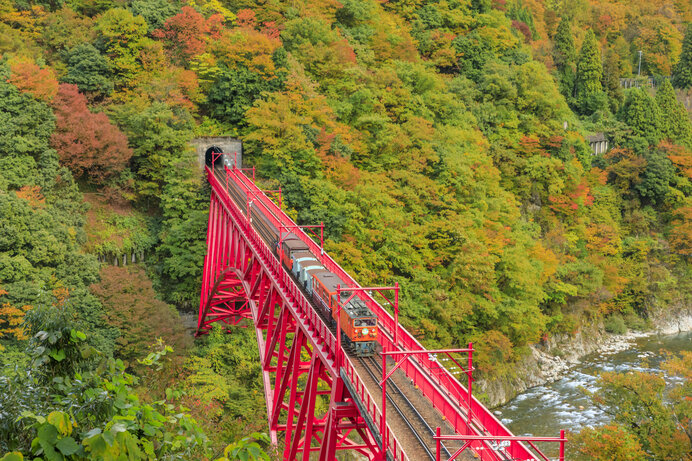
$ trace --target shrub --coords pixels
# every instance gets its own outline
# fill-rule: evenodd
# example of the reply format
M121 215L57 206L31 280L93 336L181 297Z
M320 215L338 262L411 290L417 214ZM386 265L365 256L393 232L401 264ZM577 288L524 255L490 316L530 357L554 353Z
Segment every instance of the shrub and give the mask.
M615 334L625 334L628 330L627 325L621 315L617 314L613 314L605 319L604 325L607 332Z
M633 313L625 316L624 321L628 329L639 331L643 331L647 329L649 325L648 324L647 320Z

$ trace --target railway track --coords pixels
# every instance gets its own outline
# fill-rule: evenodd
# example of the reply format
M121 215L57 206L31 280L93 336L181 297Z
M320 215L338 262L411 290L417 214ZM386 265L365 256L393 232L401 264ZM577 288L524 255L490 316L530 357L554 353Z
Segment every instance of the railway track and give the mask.
M417 441L421 448L430 459L436 460L436 445L433 438L435 431L428 423L415 406L391 377L386 384L388 389L387 398L389 408L393 408L401 418ZM374 357L353 357L358 360L363 367L367 372L371 379L377 382L382 375L382 368ZM450 458L451 454L442 443L442 449Z

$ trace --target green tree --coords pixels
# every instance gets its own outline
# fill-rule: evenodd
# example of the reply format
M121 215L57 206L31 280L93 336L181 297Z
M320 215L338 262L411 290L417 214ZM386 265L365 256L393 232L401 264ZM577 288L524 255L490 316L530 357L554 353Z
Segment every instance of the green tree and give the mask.
M613 414L616 421L623 425L637 437L642 447L649 455L661 460L668 459L682 459L690 450L690 441L671 409L664 401L665 382L662 377L651 374L636 372L631 372L626 374L610 373L604 373L600 379L603 391L602 395L596 398L596 402L604 406L609 413Z
M666 154L660 149L650 149L645 152L646 167L642 175L642 180L634 187L643 199L654 204L662 205L671 192L671 184L675 183L676 173L675 168L673 164Z
M165 400L149 403L143 402L134 390L138 383L138 378L125 372L125 364L120 360L104 357L92 347L88 346L86 334L73 328L75 313L67 304L57 307L41 307L33 310L29 320L32 337L26 353L33 359L25 370L11 374L0 374L0 403L4 411L0 414L0 451L13 450L57 460L76 459L109 459L113 456L126 454L129 459L153 458L198 459L207 456L207 439L197 423L184 409ZM153 352L141 363L148 366L163 367L162 358L173 349L161 344L161 349Z
M164 179L165 183L161 195L160 207L165 220L159 236L160 244L157 249L157 255L160 259L161 277L166 293L166 300L180 306L192 306L198 299L202 274L202 267L206 250L206 230L208 222L209 192L207 186L202 186L196 165L186 159L176 162Z
M88 43L84 43L76 46L67 52L67 63L68 69L63 81L77 85L80 91L106 96L112 92L114 87L108 62L94 46Z
M624 100L624 92L620 84L621 69L620 58L614 50L609 49L606 53L603 65L603 74L602 85L609 99L611 112L617 113Z
M108 9L98 20L96 27L111 70L117 83L123 85L129 83L141 69L141 59L140 52L144 46L144 42L147 31L147 25L143 17L134 15L128 10L121 8Z
M279 90L282 84L279 78L267 79L257 73L253 72L243 65L236 65L233 69L222 63L218 69L215 80L208 92L206 105L209 109L209 113L214 117L235 126L245 126L245 113L252 105L255 100L264 92L271 92Z
M688 437L692 440L692 351L682 351L679 356L671 356L664 364L664 369L668 373L682 378L674 388L670 392L669 396L673 403L673 409L677 418L686 429Z
M492 1L490 0L472 0L471 4L471 8L479 14L487 13L491 10L492 6Z
M41 42L50 52L55 53L64 52L80 44L92 42L96 37L96 33L93 29L94 21L92 18L83 16L77 13L72 9L65 5L60 9L48 14L42 21Z
M68 3L72 9L86 16L94 17L118 5L114 0L70 0Z
M682 52L678 61L674 67L672 74L672 83L677 88L686 89L692 87L692 24L689 23L682 46Z
M577 66L574 95L576 100L575 104L581 113L586 114L592 113L599 109L604 99L603 87L601 82L603 75L603 71L600 47L594 34L593 30L588 30L580 51Z
M4 78L0 78L0 162L20 158L27 155L37 159L39 152L49 150L48 140L54 128L54 117L49 107L44 103L38 101L26 93L22 93L14 86L6 82Z
M457 57L457 67L462 75L464 75L477 82L483 75L482 70L485 64L493 58L494 54L482 36L475 30L465 35L458 35L452 42L452 46L456 53Z
M192 137L194 123L189 113L181 108L173 108L162 102L149 103L141 99L136 101L111 108L113 117L123 129L134 151L132 170L140 177L135 186L142 199L154 206L158 205L161 195L161 189L165 183L165 176L169 172L168 168L178 162L188 151L189 147L187 143Z
M147 23L149 32L162 27L167 19L175 15L178 11L178 7L173 3L167 0L133 0L130 4L129 8L135 16L142 16Z
M661 114L661 133L663 137L679 143L688 143L692 142L692 126L687 111L684 106L677 98L672 85L668 79L664 80L657 90L655 99Z
M258 461L263 460L270 461L270 458L268 454L262 450L262 448L258 442L261 442L265 444L269 444L269 438L266 434L258 433L254 433L249 436L243 438L237 442L227 446L224 450L224 456L215 461L229 461L239 459L244 459L250 461Z
M557 70L560 92L568 99L572 97L575 82L576 62L576 49L574 44L574 40L571 28L571 23L569 19L563 18L558 27L553 42L553 60Z
M645 91L641 89L632 89L628 93L624 104L619 114L619 118L631 128L634 135L644 138L651 145L657 144L662 135L662 119L661 112L655 100Z

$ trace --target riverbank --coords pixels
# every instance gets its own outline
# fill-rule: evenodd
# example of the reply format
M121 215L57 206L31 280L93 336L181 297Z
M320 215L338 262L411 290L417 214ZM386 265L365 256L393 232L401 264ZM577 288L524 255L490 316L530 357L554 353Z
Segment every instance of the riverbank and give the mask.
M520 394L505 405L494 410L497 417L516 435L540 435L545 436L556 435L561 428L575 433L581 431L585 426L596 427L609 423L613 416L594 403L588 392L598 393L600 389L598 376L604 372L617 372L622 373L632 371L647 373L661 374L669 386L681 385L681 380L664 372L662 366L667 357L661 350L677 353L690 350L692 342L692 331L668 335L659 334L637 338L626 350L590 354L571 367L562 378L552 383L532 388ZM544 453L550 457L557 456L554 445L550 444L544 447Z
M477 392L485 394L487 404L492 408L505 404L521 393L533 387L545 385L561 379L569 369L579 362L587 355L595 353L611 353L627 349L632 346L637 339L657 334L666 335L692 331L692 308L682 308L664 312L660 311L650 317L651 329L643 332L629 332L622 335L607 333L602 324L585 326L573 335L554 335L542 343L530 346L529 353L517 362L514 375L503 379L487 380L480 379L473 384Z

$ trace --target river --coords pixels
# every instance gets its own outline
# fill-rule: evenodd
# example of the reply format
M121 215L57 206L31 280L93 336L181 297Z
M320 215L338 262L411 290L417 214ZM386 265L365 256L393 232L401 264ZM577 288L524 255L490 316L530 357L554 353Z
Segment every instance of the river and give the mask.
M577 431L586 426L596 426L609 422L609 417L591 403L590 398L584 394L583 389L594 392L599 388L596 383L598 374L605 371L614 371L621 372L632 371L661 372L661 364L665 357L660 350L675 352L692 349L692 331L673 335L644 337L635 339L631 348L612 353L595 353L587 356L578 364L574 365L562 379L548 385L535 387L519 395L507 404L496 410L496 414L515 435L558 436L560 429ZM666 376L669 382L679 378ZM553 450L548 448L549 453L553 455Z

